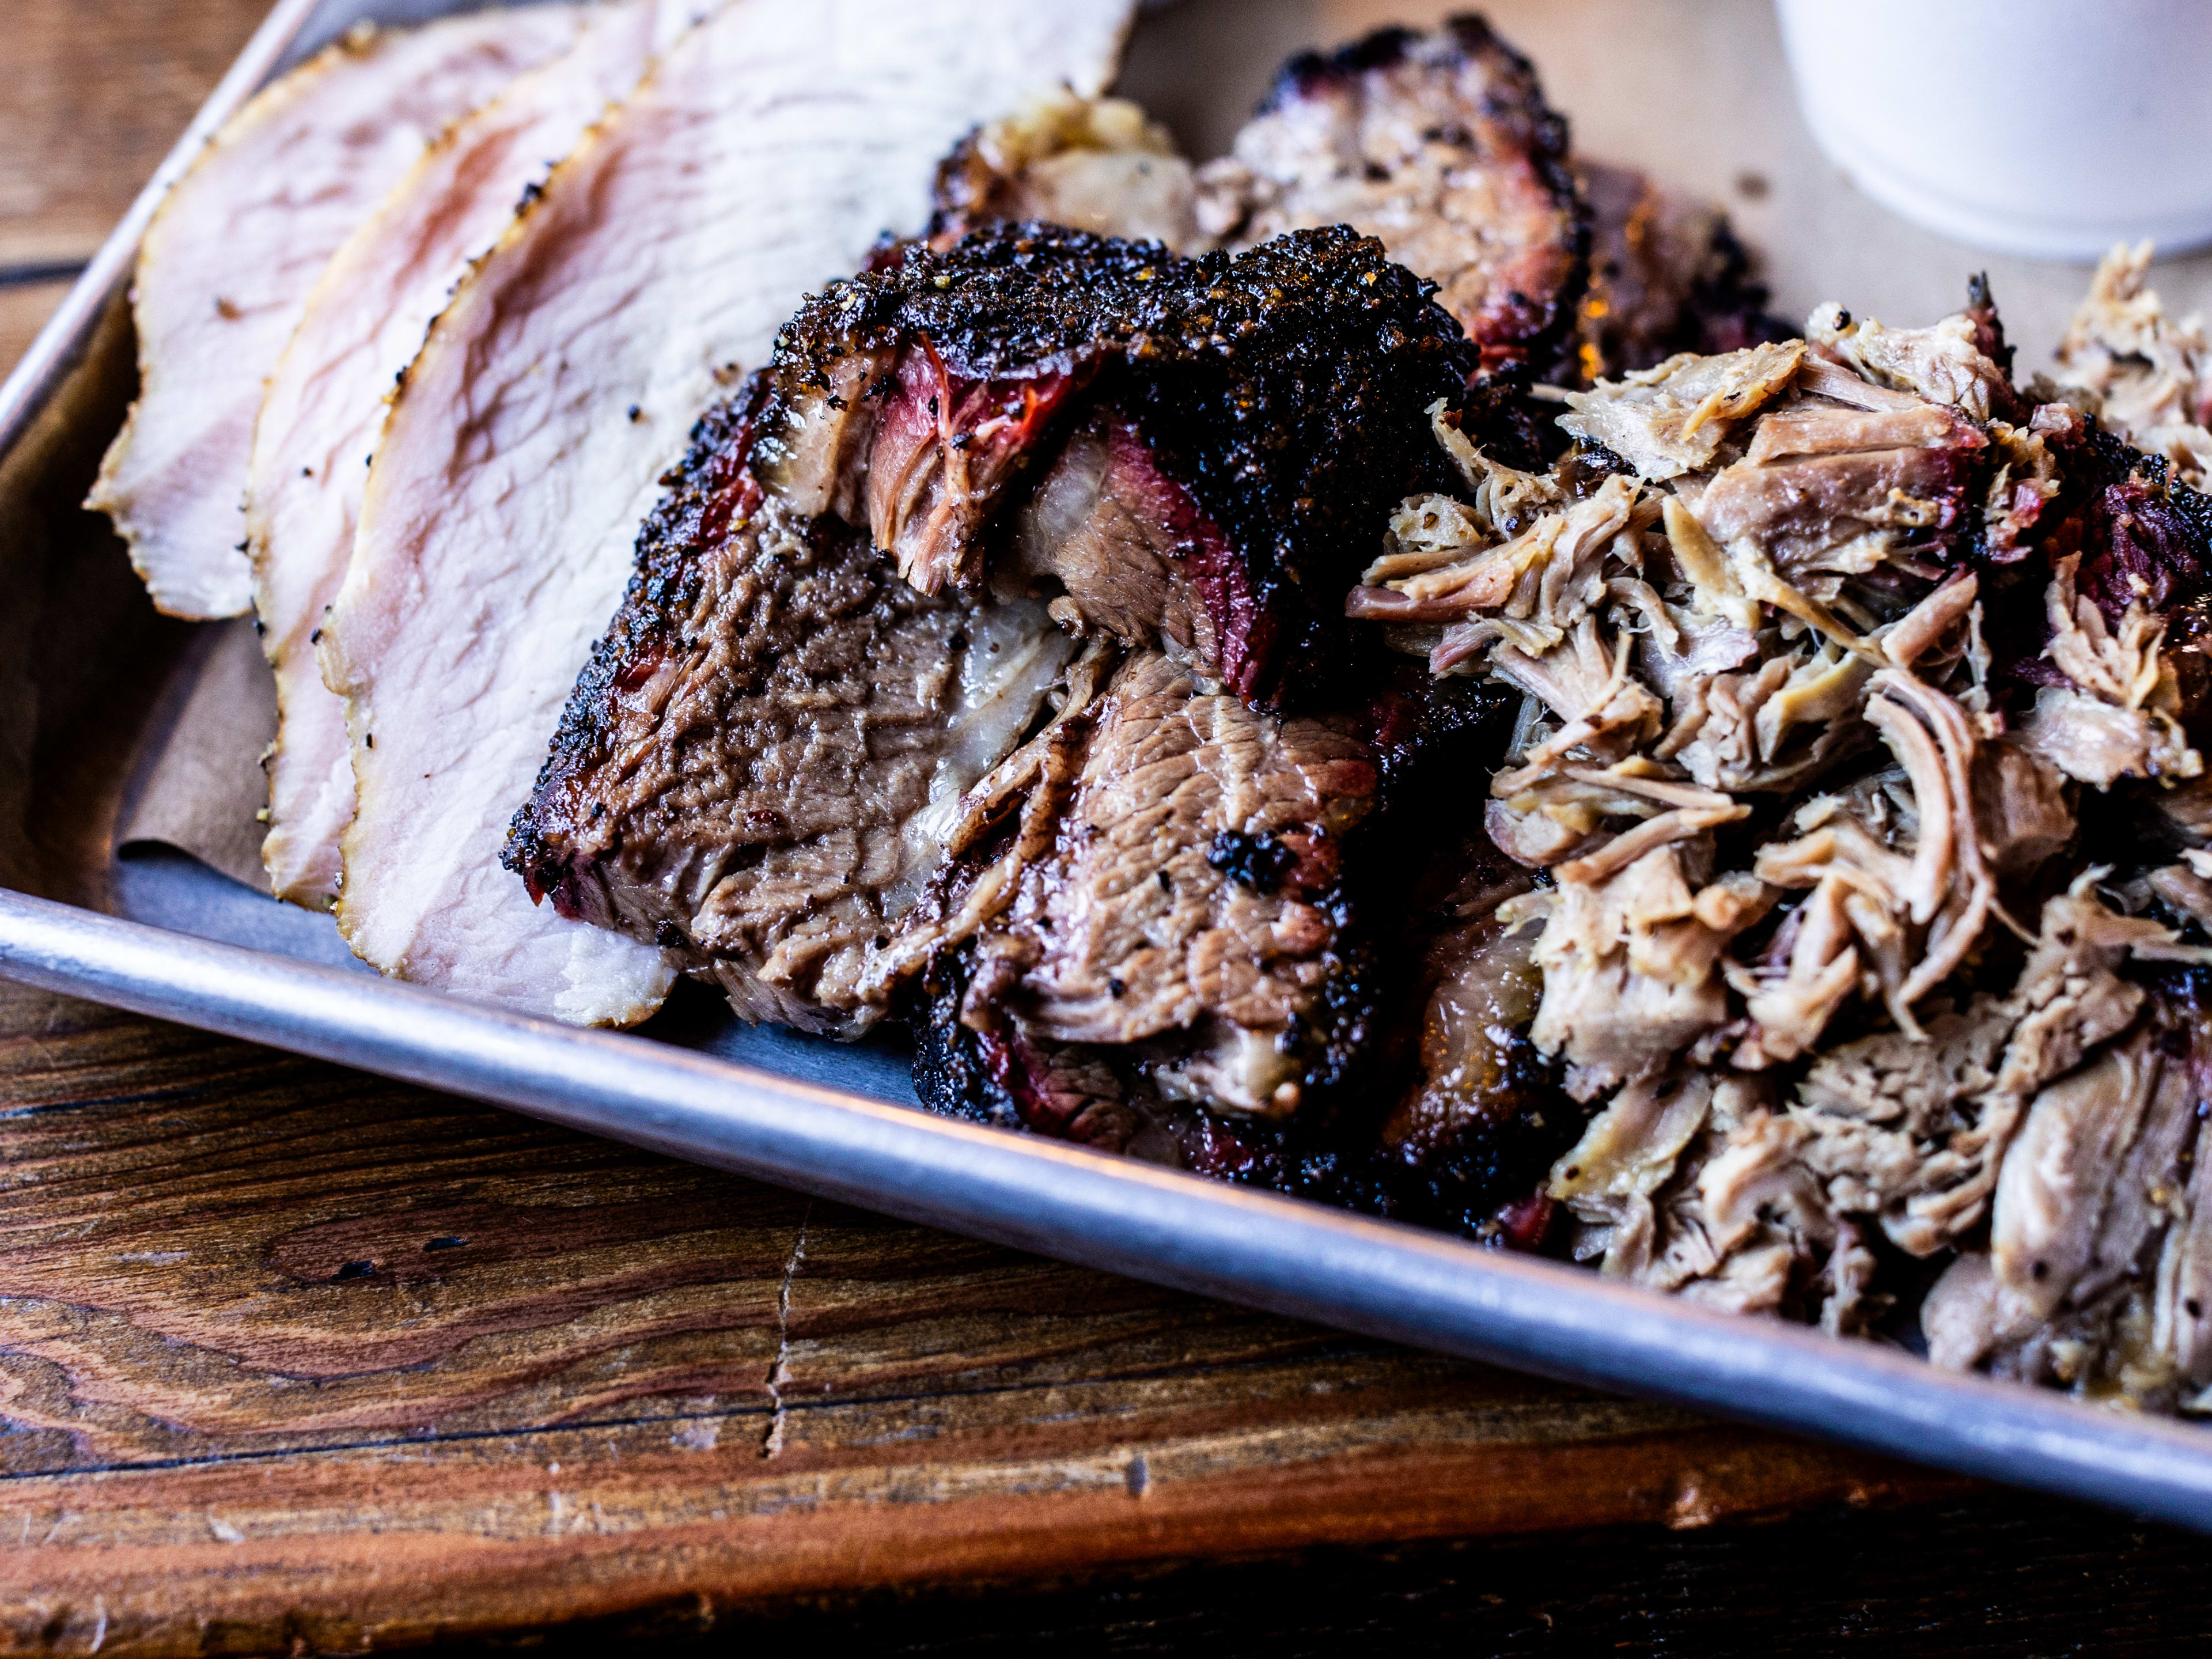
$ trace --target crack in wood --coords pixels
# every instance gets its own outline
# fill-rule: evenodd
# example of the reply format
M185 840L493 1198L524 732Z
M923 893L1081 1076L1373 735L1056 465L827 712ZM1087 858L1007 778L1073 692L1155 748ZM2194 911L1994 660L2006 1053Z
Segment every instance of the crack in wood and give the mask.
M0 265L0 289L40 285L73 281L82 273L89 262L82 258L31 262Z
M1074 1388L1106 1388L1164 1381L1204 1382L1357 1355L1362 1350L1332 1346L1292 1356L1261 1355L1231 1361L1107 1369L1075 1380L1059 1377L991 1384L893 1391L838 1393L780 1406L735 1405L684 1416L722 1421L755 1416L774 1417L779 1409L826 1413L842 1408L962 1404L1022 1395L1057 1395ZM0 1490L9 1485L82 1477L143 1474L383 1451L424 1444L421 1435L402 1435L217 1452L205 1455L64 1464L51 1468L0 1471ZM441 1431L434 1437L438 1445L517 1443L534 1438L655 1427L685 1419L635 1414L529 1424L488 1430ZM1603 1406L1612 1413L1633 1413L1636 1421L1618 1434L1645 1433L1703 1422L1680 1408L1564 1392L1556 1398L1567 1407ZM1097 1413L1088 1407L1043 1420L1087 1420ZM0 1345L0 1358L22 1351Z
M768 1372L766 1384L772 1407L770 1419L761 1443L762 1458L773 1458L781 1449L786 1427L786 1410L781 1389L788 1380L789 1313L792 1284L803 1261L807 1227L813 1208L811 1200L801 1217L791 1254L786 1264L777 1298L777 1349Z

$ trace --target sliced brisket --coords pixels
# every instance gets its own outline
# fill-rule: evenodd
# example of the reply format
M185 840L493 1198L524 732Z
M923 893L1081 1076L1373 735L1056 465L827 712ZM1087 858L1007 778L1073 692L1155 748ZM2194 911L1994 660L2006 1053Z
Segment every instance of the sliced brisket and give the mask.
M1197 684L1189 668L1148 651L1127 658L1079 722L1061 722L1036 741L1045 751L1025 792L998 804L1010 821L996 857L979 860L938 900L942 920L916 931L915 945L968 951L974 962L961 1019L1008 1042L1089 1043L1118 1050L1154 1097L1272 1118L1294 1113L1330 1045L1328 983L1346 968L1342 866L1347 840L1374 807L1380 774L1370 749L1347 719L1278 718Z
M640 564L622 610L576 688L531 801L516 817L505 861L560 909L676 951L685 966L716 979L744 1015L851 1036L878 1017L856 990L870 955L943 854L941 817L1024 732L1073 649L1037 607L924 596L895 578L864 540L832 517L801 520L761 498L740 465L747 426L741 410L724 409L700 423L690 454L641 538Z
M1502 739L1502 700L1462 684L1416 697L1392 690L1352 713L1285 720L1194 686L1188 669L1147 653L1126 659L1094 701L1036 740L1034 763L1007 768L1024 786L989 804L1000 829L939 879L901 945L913 975L918 1088L933 1109L1139 1154L1243 1182L1486 1233L1496 1212L1528 1194L1584 1115L1558 1088L1557 1072L1510 1027L1531 1012L1537 987L1525 939L1509 939L1494 903L1524 883L1500 857L1434 827L1478 817L1486 759Z
M1567 161L1567 125L1546 103L1534 67L1475 15L1459 15L1429 34L1389 27L1327 54L1304 52L1286 64L1257 117L1238 135L1231 155L1200 171L1200 224L1231 246L1252 246L1297 229L1342 223L1382 240L1389 257L1438 284L1440 301L1480 349L1486 368L1525 365L1546 374L1563 357L1587 275L1589 217Z

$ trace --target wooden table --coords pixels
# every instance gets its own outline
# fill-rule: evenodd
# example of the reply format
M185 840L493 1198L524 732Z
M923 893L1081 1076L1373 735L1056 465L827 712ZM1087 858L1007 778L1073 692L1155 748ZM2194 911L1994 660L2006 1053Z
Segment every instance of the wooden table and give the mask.
M684 1652L771 1620L775 1638L916 1653L1362 1651L1827 1653L1849 1638L1882 1652L2172 1651L2206 1634L2197 1542L2166 1530L1370 1342L977 1245L547 1128L514 1115L40 994L0 986L0 1652L308 1653L432 1641L593 1655L637 1643ZM259 0L15 0L0 106L0 368L11 361L86 255L252 24Z

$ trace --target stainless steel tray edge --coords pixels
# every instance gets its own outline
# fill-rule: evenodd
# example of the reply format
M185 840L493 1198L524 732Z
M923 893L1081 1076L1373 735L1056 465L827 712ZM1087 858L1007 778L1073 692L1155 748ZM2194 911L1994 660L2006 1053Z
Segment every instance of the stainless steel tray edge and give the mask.
M930 1116L617 1033L574 1030L392 983L204 941L21 895L0 892L0 975L513 1108L567 1127L1099 1268L1581 1383L1620 1389L2212 1529L2212 1437L2187 1425L2084 1407L2051 1394L1950 1373L1869 1343L1838 1341L1780 1323L1712 1313L1571 1267L1059 1144Z
M2185 1425L2084 1407L2059 1395L1950 1373L1869 1343L1834 1341L1795 1326L1717 1314L1576 1269L1054 1143L959 1123L622 1034L574 1030L390 982L172 933L0 888L0 975L513 1108L550 1121L831 1198L1152 1281L1573 1382L1644 1395L2212 1530L2212 1435ZM214 131L302 40L365 6L358 0L281 0L0 391L0 468L4 468L85 360L161 195Z

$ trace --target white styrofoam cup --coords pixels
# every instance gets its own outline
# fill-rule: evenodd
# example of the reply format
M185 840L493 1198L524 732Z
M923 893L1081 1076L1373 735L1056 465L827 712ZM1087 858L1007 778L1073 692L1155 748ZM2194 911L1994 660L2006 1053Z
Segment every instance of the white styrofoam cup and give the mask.
M2212 0L1776 0L1802 112L1818 143L1870 198L1917 224L1989 252L2055 258L2094 259L2117 241L2152 238L2165 253L2212 243Z

